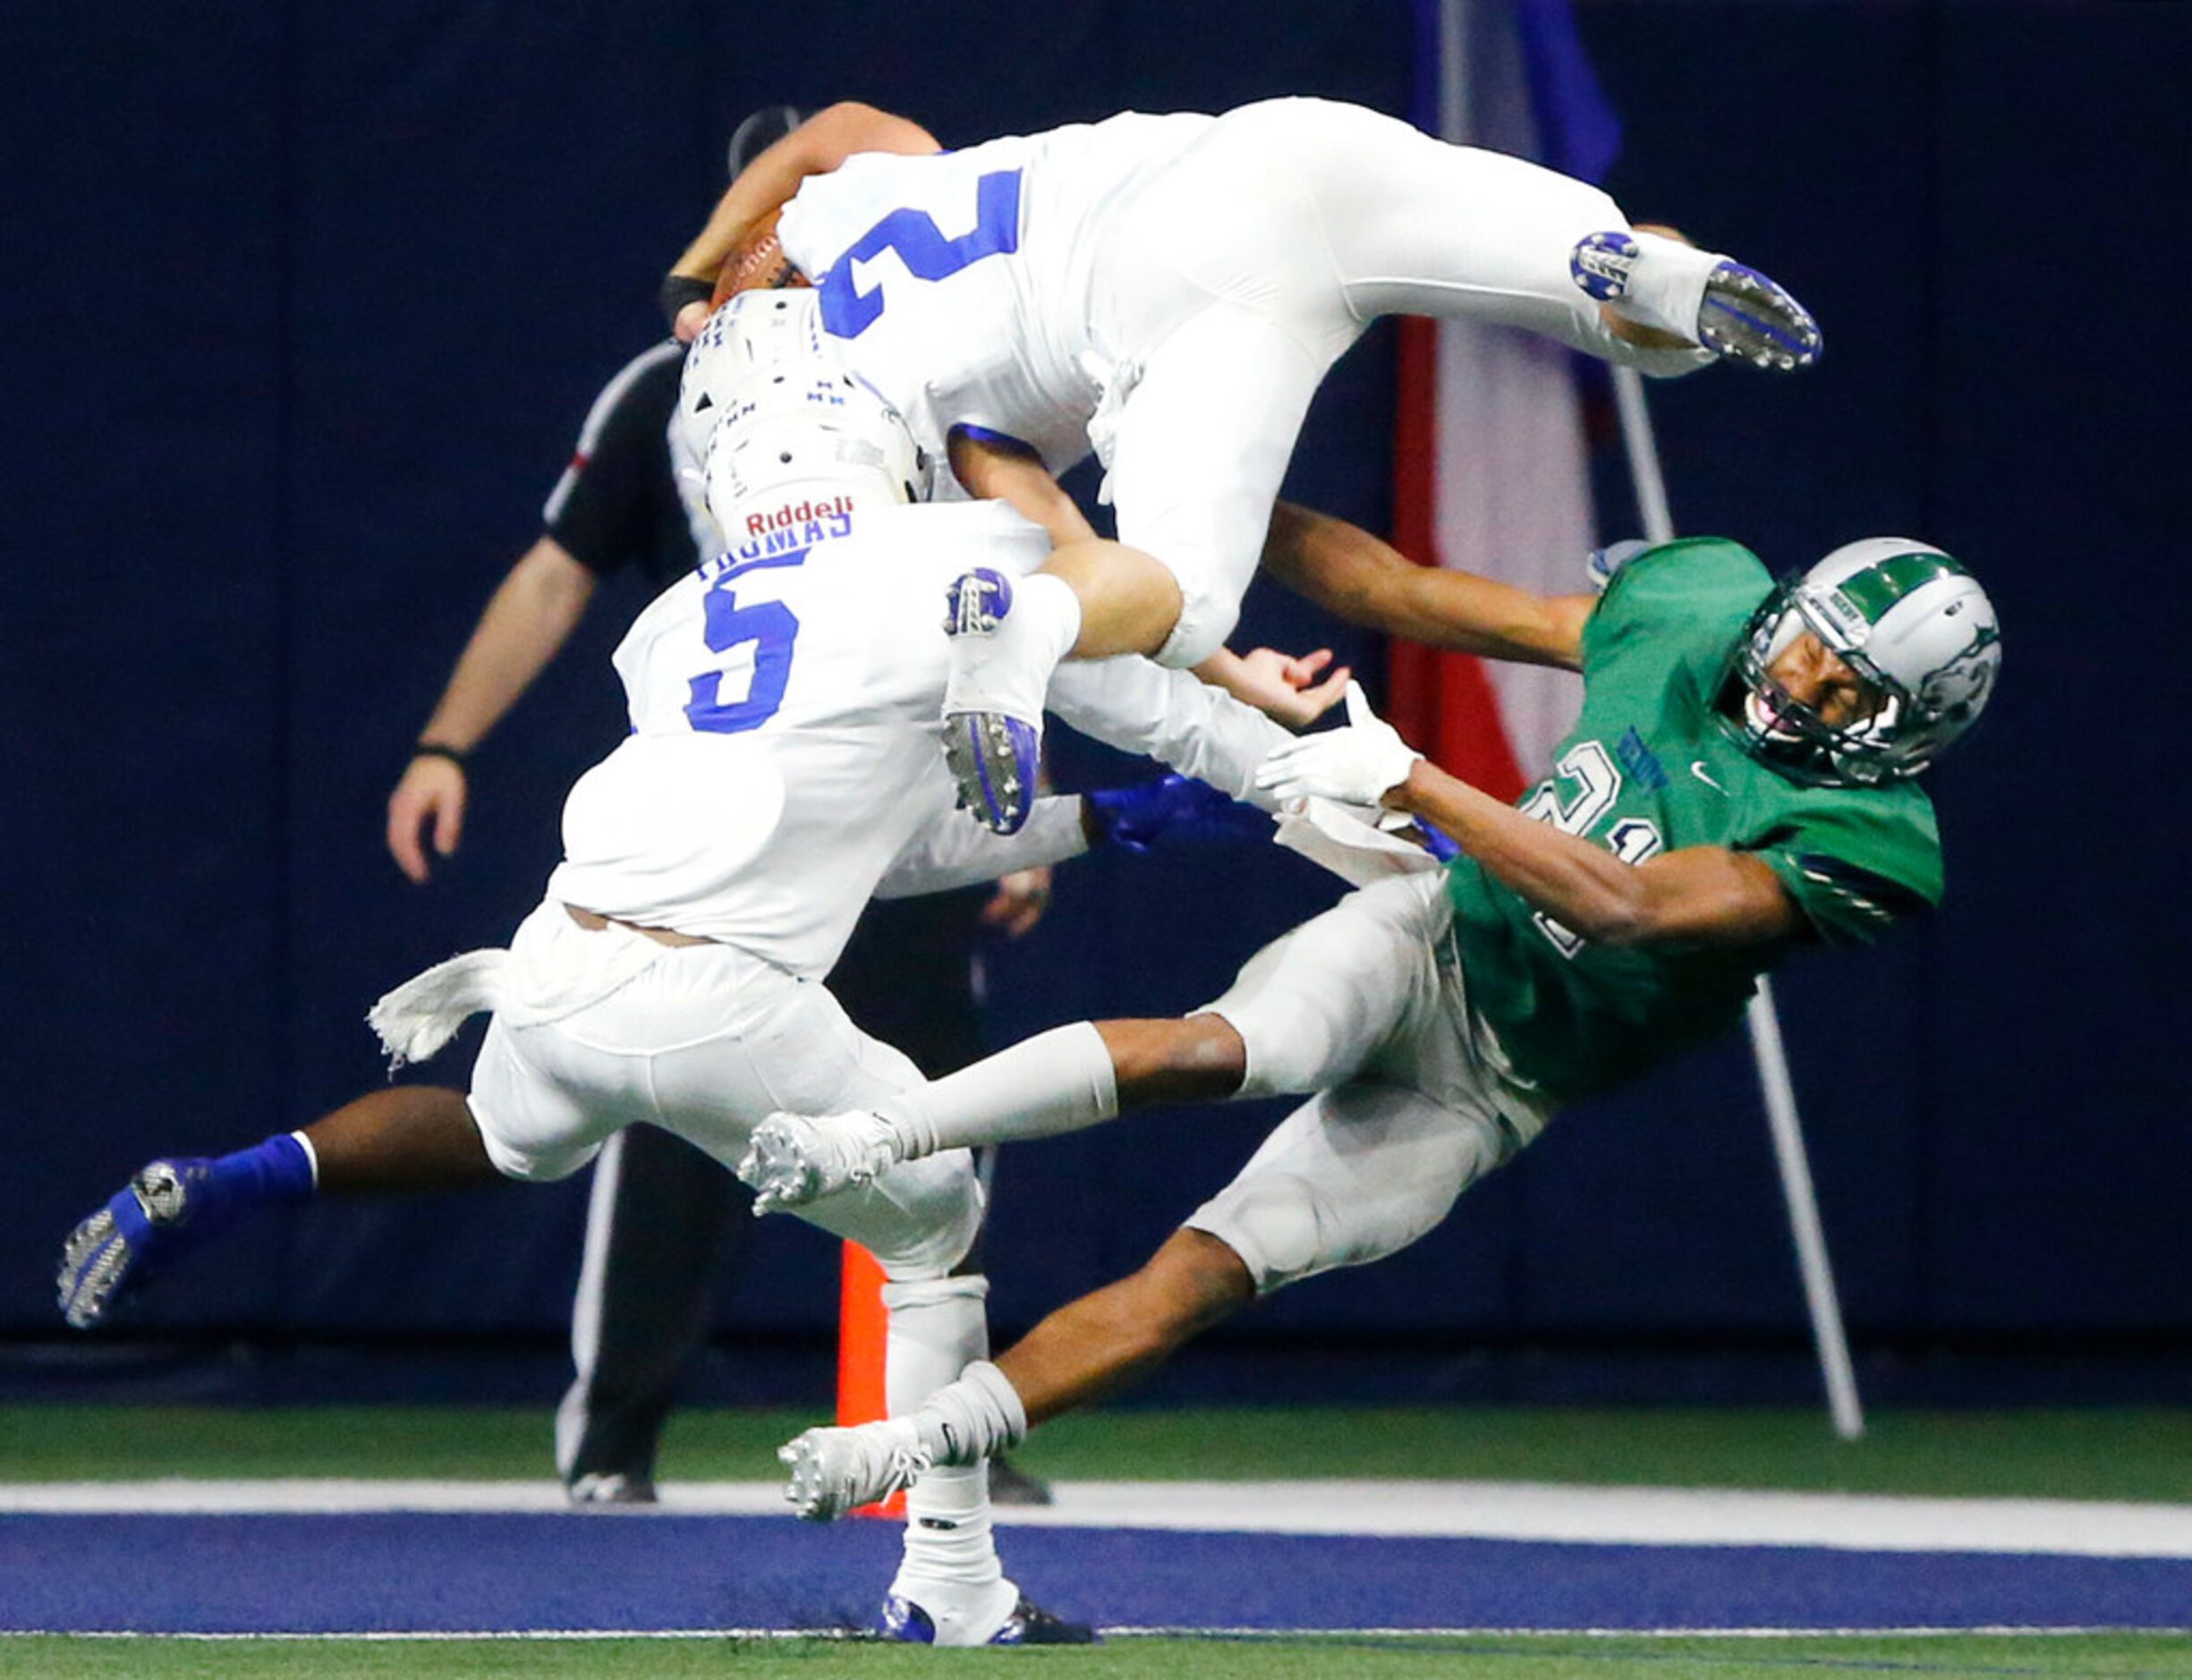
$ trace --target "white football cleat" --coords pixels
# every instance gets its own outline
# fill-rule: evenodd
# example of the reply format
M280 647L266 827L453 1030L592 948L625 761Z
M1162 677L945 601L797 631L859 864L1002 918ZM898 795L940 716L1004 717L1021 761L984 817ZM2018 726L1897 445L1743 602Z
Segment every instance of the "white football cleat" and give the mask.
M1746 264L1647 232L1615 231L1588 235L1575 247L1570 259L1571 277L1582 291L1633 319L1691 339L1719 356L1770 371L1795 371L1813 365L1822 352L1822 336L1814 318L1785 288Z
M947 588L945 628L950 641L950 667L943 708L947 759L964 806L994 832L1010 835L1025 824L1036 796L1040 768L1043 702L1055 663L1045 661L1025 607L1019 610L1011 580L986 566L964 573Z
M909 1420L885 1420L853 1427L825 1427L808 1430L778 1449L777 1457L788 1469L785 1497L801 1519L829 1522L858 1507L881 1501L904 1489L932 1466L932 1456Z
M756 1192L757 1213L803 1206L842 1190L871 1183L897 1163L899 1154L894 1131L881 1116L867 1111L852 1111L834 1116L806 1116L783 1113L772 1115L756 1126L735 1170L739 1178Z

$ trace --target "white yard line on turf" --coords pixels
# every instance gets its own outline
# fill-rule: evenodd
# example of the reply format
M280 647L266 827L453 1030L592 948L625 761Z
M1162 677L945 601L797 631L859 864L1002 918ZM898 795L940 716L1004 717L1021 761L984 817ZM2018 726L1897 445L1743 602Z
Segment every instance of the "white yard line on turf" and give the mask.
M1492 1539L1611 1544L1814 1546L1852 1549L2192 1557L2192 1506L2047 1500L1974 1499L1463 1481L1315 1481L1286 1482L1071 1482L1059 1485L1055 1506L998 1506L999 1523L1035 1526ZM556 1482L281 1479L216 1481L174 1479L150 1481L0 1484L0 1513L115 1514L325 1513L384 1511L554 1513L570 1510ZM782 1515L777 1483L671 1483L658 1507L591 1507L580 1517L645 1520L649 1515Z

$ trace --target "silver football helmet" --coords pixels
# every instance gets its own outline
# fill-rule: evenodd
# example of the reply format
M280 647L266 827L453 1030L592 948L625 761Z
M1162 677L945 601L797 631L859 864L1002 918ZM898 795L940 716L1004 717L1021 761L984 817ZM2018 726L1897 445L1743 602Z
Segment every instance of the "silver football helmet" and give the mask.
M711 313L687 352L681 372L676 422L685 446L696 462L705 457L710 434L735 390L758 369L836 360L835 351L821 327L819 295L809 290L763 292L751 303L742 293Z
M1743 691L1737 720L1749 751L1797 780L1872 785L1918 774L1977 719L1993 688L2001 659L1994 608L1980 584L1951 556L1931 545L1899 538L1874 538L1848 544L1781 582L1754 613L1737 644L1731 675ZM1877 702L1867 715L1837 725L1791 695L1771 673L1775 660L1806 630L1876 692Z
M845 365L820 328L815 294L810 292L753 292L735 296L712 316L688 355L680 399L680 421L698 455L708 511L727 537L741 531L740 509L757 499L868 491L901 502L922 499L928 488L929 465L899 413Z

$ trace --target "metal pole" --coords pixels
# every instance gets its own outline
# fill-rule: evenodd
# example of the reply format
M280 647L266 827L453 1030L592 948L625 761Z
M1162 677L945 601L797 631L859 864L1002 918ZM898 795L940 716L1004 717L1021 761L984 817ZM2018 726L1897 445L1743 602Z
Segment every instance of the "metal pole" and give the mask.
M1746 1015L1754 1060L1762 1090L1817 1352L1835 1430L1842 1439L1856 1439L1864 1434L1864 1419L1803 1138L1794 1090L1770 984L1762 976ZM1640 374L1631 367L1614 367L1611 371L1622 434L1645 539L1655 543L1671 540L1675 535Z

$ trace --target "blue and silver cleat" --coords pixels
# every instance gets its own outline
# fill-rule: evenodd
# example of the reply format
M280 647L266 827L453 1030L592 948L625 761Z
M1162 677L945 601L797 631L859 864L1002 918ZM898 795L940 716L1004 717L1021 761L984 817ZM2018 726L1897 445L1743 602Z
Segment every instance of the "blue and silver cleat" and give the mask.
M1794 371L1813 365L1822 352L1822 336L1812 315L1786 290L1763 274L1729 259L1717 265L1708 281L1695 334L1700 343L1725 359L1742 361L1770 371Z
M1049 674L1047 670L1015 668L1031 663L1015 644L1012 584L1002 573L979 567L960 576L947 588L945 629L952 642L952 670L944 704L946 755L964 805L997 834L1013 834L1025 824L1037 794L1040 770L1041 701Z
M1023 1592L1000 1626L980 1643L994 1646L1092 1644L1101 1642L1093 1626L1067 1621L1040 1607ZM927 1609L903 1595L894 1594L885 1600L879 1628L884 1638L896 1642L932 1644L939 1642L936 1619Z
M1731 259L1714 257L1657 235L1649 243L1629 232L1617 230L1586 235L1570 252L1571 279L1585 294L1601 302L1644 303L1635 292L1652 293L1652 285L1637 286L1640 267L1652 264L1663 284L1670 260L1695 284L1695 270L1688 264L1712 261L1694 320L1670 320L1648 307L1639 307L1632 318L1686 335L1718 356L1771 371L1796 371L1817 362L1823 348L1822 335L1813 316L1783 287L1761 272Z
M114 1302L144 1286L158 1261L189 1246L198 1234L188 1230L195 1188L206 1179L210 1163L202 1159L155 1160L140 1170L105 1206L78 1224L66 1241L57 1277L58 1302L67 1323L78 1329L93 1328Z

